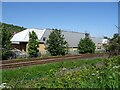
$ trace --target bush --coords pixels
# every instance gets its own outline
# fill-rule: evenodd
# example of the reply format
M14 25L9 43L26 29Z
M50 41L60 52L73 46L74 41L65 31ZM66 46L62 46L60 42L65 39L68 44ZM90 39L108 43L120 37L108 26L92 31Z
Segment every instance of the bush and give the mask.
M11 34L9 30L4 29L3 28L0 32L2 36L2 58L3 60L8 59L11 55L11 50L10 52L11 47L11 43L10 38L11 40Z
M120 58L120 57L112 57L114 58L107 59L103 59L103 63L104 62L106 66L99 67L95 65L91 65L82 67L82 68L77 71L66 73L60 76L55 73L58 71L50 70L50 72L48 74L49 77L43 79L42 83L39 83L38 87L36 86L38 88L42 87L51 88L110 88L108 89L113 88L117 88L115 89L119 88L119 83L118 79L120 76L120 74L118 70L120 69L120 65L118 65L118 61Z
M38 55L39 50L37 49L39 46L38 38L35 32L33 31L29 33L29 37L28 48L28 52L30 57L37 57Z
M2 49L2 60L6 60L10 58L12 56L12 52L10 50Z
M111 56L116 55L120 55L120 38L119 34L114 34L113 38L111 39L110 40L108 47L108 48L110 55Z
M46 43L46 48L50 53L52 56L60 55L64 55L68 53L68 45L64 38L65 37L61 34L61 30L53 29L53 30L50 34L48 39Z
M117 88L120 88L119 85L120 85L119 81L120 74L119 70L120 68L120 64L119 59L120 61L120 56L117 56L117 57L101 59L86 60L68 61L52 63L41 65L37 65L31 66L28 68L25 67L13 69L7 70L3 70L2 73L3 78L2 79L3 84L4 82L8 83L9 86L13 86L13 88L44 88L42 87L47 88L99 88L105 90L109 88L109 89L116 90L120 90Z
M83 38L85 39L81 39L78 45L78 49L79 53L83 54L86 53L94 53L95 51L95 43L88 37Z

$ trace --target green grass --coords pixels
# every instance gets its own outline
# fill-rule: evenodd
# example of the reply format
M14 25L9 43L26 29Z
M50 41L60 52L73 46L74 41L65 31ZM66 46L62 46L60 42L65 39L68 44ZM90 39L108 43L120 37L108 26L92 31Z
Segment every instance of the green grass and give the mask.
M111 67L117 66L117 60L119 60L120 58L116 57L115 58L109 59L102 59L84 60L80 60L68 61L66 60L62 62L49 63L47 64L37 65L25 67L13 69L5 70L3 70L2 75L2 82L5 83L14 88L22 87L23 88L39 88L43 87L54 88L89 88L114 87L118 87L118 81L117 77L118 73L117 68L113 68ZM74 69L79 67L83 67L77 71L66 73L63 71L61 72L65 74L60 74L63 67L67 69L68 70ZM97 67L96 65L102 63L100 62L104 62L105 65L101 67Z
M64 62L58 62L45 64L39 65L30 66L26 67L17 68L15 69L3 70L2 75L3 79L2 77L2 82L5 82L9 84L10 85L12 85L18 82L22 81L27 80L31 82L32 82L33 78L34 80L37 79L44 77L47 77L49 72L51 71L49 70L53 70L56 71L63 67L68 69L72 68L79 67L86 64L93 64L97 62L99 62L102 60L100 59L96 59L94 60L79 60L73 61L75 60L69 61L65 60Z

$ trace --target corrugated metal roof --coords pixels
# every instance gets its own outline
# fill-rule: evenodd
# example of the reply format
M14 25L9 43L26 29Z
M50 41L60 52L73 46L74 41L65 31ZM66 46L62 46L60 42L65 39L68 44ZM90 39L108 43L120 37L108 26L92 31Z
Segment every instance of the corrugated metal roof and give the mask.
M85 37L85 33L76 32L68 31L63 31L62 29L62 34L64 35L65 39L68 43L69 47L77 47L80 40L80 39ZM50 34L52 31L50 28L48 31L47 29L43 35L43 37L41 38L41 42L46 42L42 40L44 39L43 38L48 38Z
M13 42L28 42L29 38L29 32L35 31L37 35L40 42L44 42L44 44L46 40L44 41L43 38L46 38L47 39L52 31L51 29L27 29L25 30L20 32L14 35L12 39L10 40ZM71 47L77 47L79 42L81 38L85 38L85 33L76 32L70 31L63 31L62 29L62 33L64 36L66 41L68 42L70 48ZM95 37L90 37L92 40L96 45L103 42L103 38Z
M64 36L66 41L68 42L70 48L71 47L78 47L78 44L81 38L85 38L85 33L76 32L70 31L63 31L62 29L62 33ZM92 40L96 45L100 43L102 43L103 39L104 38L94 37L90 37ZM41 37L41 41L45 42L43 40L44 37L48 38L50 34L50 32L53 30L46 30L42 38Z
M78 44L81 38L85 38L85 33L76 32L66 31L62 31L63 36L64 34L65 39L68 43L69 47L78 47Z
M97 45L98 44L102 44L103 38L97 37L90 37L95 44Z

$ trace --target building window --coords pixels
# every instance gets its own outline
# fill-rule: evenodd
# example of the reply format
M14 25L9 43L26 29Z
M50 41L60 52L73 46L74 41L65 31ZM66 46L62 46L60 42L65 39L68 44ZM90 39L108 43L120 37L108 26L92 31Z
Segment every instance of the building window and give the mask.
M46 39L46 37L43 37L43 41L47 40Z

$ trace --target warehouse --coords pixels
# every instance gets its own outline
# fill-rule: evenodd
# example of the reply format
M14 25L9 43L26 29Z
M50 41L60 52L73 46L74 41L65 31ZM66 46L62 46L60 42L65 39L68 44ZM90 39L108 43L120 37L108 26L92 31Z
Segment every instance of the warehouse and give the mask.
M46 41L50 34L52 30L53 29L27 29L25 30L20 32L14 35L11 40L12 44L12 47L15 48L19 49L19 50L27 52L29 37L29 32L32 32L33 31L37 34L39 42L39 48L38 48L40 52L42 52L46 51L45 49L45 45ZM64 35L65 39L68 43L69 47L69 50L73 51L77 50L77 47L79 42L81 38L85 38L86 33L75 32L71 31L63 31L62 29L62 34ZM105 40L103 39L105 38L93 37L89 36L95 44L96 46L96 51L103 50L104 50L103 45Z

